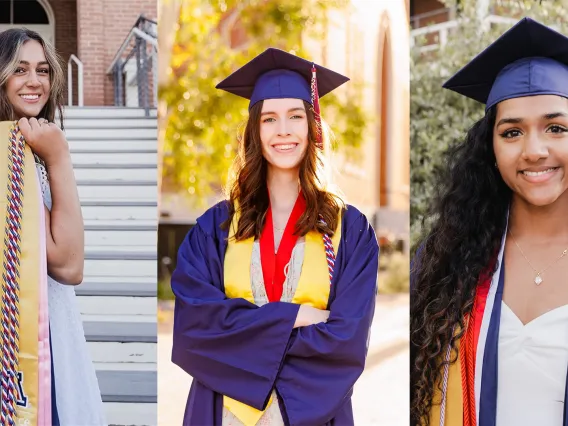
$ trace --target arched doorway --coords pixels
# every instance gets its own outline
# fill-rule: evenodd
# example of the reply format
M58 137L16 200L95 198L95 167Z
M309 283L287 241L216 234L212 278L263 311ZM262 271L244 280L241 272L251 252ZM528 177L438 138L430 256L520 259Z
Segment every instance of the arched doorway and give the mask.
M381 17L379 29L379 55L378 53L379 63L377 68L379 73L378 80L380 87L378 91L377 107L379 119L379 128L377 133L379 140L377 141L378 149L377 169L378 193L379 207L386 207L390 205L391 198L389 176L389 159L391 156L390 149L391 129L389 129L391 118L390 108L392 92L392 51L390 29L390 21L386 13Z
M54 14L47 0L0 0L0 32L10 28L19 28L23 27L37 32L43 37L55 45L55 23Z

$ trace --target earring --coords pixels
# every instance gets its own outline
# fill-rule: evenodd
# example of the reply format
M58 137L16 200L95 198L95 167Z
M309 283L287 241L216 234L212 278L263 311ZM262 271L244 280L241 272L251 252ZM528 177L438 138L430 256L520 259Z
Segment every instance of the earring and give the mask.
M495 162L494 166L495 164L495 168L498 168L498 166L496 162Z

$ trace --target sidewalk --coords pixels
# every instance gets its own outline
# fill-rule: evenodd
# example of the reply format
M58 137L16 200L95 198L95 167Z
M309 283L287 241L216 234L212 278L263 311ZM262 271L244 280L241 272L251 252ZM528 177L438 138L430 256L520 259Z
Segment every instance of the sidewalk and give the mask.
M376 312L372 326L366 369L354 388L353 405L356 426L400 426L408 424L408 407L409 395L408 390L409 376L408 323L408 294L378 296ZM158 368L160 373L158 377L158 426L181 426L191 379L187 374L170 362L172 341L171 331L172 311L171 305L161 302L160 309L161 322L158 333Z

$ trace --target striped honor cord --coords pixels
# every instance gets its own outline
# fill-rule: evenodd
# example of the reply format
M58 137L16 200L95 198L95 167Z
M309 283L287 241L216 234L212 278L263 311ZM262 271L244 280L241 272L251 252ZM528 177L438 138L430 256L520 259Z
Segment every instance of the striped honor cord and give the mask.
M440 426L444 426L445 422L445 413L447 398L447 393L449 374L449 369L451 353L451 344L448 344L445 359L443 380L442 387L442 398L440 410ZM455 331L455 326L452 331L452 337Z
M2 426L15 425L16 419L17 384L17 374L19 359L19 267L20 257L20 241L24 172L23 168L25 143L15 123L10 132L10 153L8 163L9 174L8 179L6 229L4 239L4 253L2 281L2 340L3 350L1 383L2 381L2 395L0 419Z
M331 239L327 233L323 233L323 239L326 255L330 280L330 285L333 278L334 269L335 261L335 254L333 244ZM322 216L320 214L320 221L325 225L327 225Z

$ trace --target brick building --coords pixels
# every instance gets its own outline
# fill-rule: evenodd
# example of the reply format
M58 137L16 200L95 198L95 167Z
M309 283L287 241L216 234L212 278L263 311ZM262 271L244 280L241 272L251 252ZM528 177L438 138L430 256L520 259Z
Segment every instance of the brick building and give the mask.
M0 0L0 31L13 27L26 27L38 32L54 43L65 64L73 53L83 62L84 72L84 105L89 106L114 105L113 75L106 75L115 55L128 35L140 14L155 21L157 17L157 0ZM74 74L76 79L76 68Z

